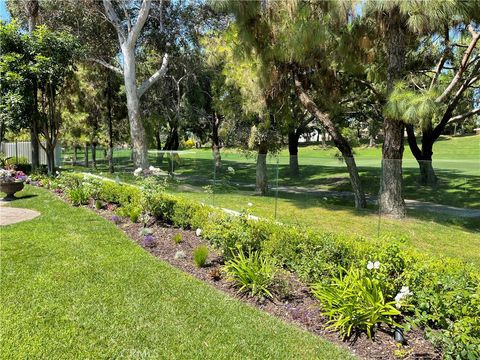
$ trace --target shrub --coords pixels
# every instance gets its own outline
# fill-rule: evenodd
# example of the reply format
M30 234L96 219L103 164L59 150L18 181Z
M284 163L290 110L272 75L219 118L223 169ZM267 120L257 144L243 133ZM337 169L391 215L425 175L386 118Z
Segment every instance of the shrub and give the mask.
M287 300L291 298L294 292L294 288L291 279L291 274L287 271L280 269L275 274L273 278L271 288L273 293L274 293L281 299Z
M175 202L173 206L173 210L171 220L174 225L185 229L192 228L192 222L197 223L195 216L199 216L199 212L205 214L205 211L202 211L202 205L189 201L180 199ZM208 216L208 214L205 215Z
M207 246L203 245L202 245L193 250L193 256L196 267L204 267L206 264L208 257L209 251Z
M262 248L262 237L256 237L252 234L256 220L249 220L246 215L240 216L234 216L223 214L217 214L217 216L209 217L209 221L203 226L203 236L216 248L222 251L223 256L227 259L229 259L233 256L232 249L236 249L237 251L241 251L245 254L254 251L260 251Z
M330 328L337 329L344 338L350 337L353 331L365 331L370 339L373 335L375 330L375 326L382 324L399 327L401 326L394 320L394 316L400 315L400 311L396 309L394 301L387 301L379 284L378 280L370 278L363 269L356 269L352 268L344 274L341 273L339 277L333 278L330 283L318 283L313 289L313 294L321 303L322 310L323 314L329 317Z
M117 210L118 215L122 216L127 217L135 224L138 220L142 212L142 208L137 204L133 203L131 203L121 207Z
M172 238L173 242L177 244L180 244L183 240L182 234L180 233L175 234Z
M144 193L143 195L142 202L144 210L154 216L155 218L169 222L171 222L173 217L174 211L174 206L177 202L176 198L170 195L166 194L162 192L152 192L150 193Z
M273 297L269 288L271 285L276 272L275 261L270 257L263 256L259 251L250 251L247 257L240 248L239 251L230 260L226 262L224 269L229 278L229 280L234 282L239 288L239 292L247 292L254 296L261 296L269 298Z
M102 209L103 205L101 201L97 199L95 202L95 207L97 210Z
M427 336L438 347L442 349L447 359L463 359L480 358L480 276L475 268L453 260L428 259L424 257L420 261L412 262L410 267L405 270L405 277L408 284L412 289L414 294L412 298L413 310L408 318L408 324L427 327Z

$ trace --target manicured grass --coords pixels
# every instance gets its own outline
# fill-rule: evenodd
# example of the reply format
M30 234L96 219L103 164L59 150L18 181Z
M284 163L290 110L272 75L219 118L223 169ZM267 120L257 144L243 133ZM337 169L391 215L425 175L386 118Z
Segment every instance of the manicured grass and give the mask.
M418 165L407 146L405 150L403 163L404 173L404 196L408 199L426 201L453 206L480 209L480 135L450 138L443 136L434 146L433 165L439 178L438 185L434 188L418 186ZM300 177L291 177L288 165L289 157L287 149L279 153L277 169L277 158L268 157L268 166L270 186L274 187L278 181L278 186L289 187L303 187L335 191L352 191L344 163L336 158L337 149L330 146L324 150L320 145L310 145L299 148L299 160L301 172ZM210 183L215 179L225 178L225 170L215 175L211 150L207 148L189 150L179 156L180 162L174 172L188 184L205 185ZM381 175L381 147L373 148L355 148L355 155L362 183L367 194L374 196L378 194ZM248 157L236 149L226 149L221 150L224 169L230 166L236 170L235 174L228 176L229 184L245 189L255 184L255 156ZM121 179L131 180L133 168L129 150L118 150L115 156L116 167ZM160 156L154 151L150 151L150 162L166 170L170 168L167 161L168 155L164 155L164 161L160 163ZM353 206L353 198L341 198L341 205ZM98 171L106 171L105 161L99 160Z
M0 306L1 358L10 359L25 358L74 359L141 358L190 359L194 358L217 359L344 359L353 358L346 351L231 298L153 257L132 242L115 226L86 209L72 208L45 190L28 187L20 194L32 196L13 202L12 206L32 208L43 214L34 220L1 228L1 301Z

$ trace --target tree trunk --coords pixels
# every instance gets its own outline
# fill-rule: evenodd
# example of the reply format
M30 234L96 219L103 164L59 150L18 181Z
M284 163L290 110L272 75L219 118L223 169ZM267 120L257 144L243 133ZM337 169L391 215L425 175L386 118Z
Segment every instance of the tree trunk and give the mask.
M420 176L419 177L419 184L426 186L435 186L438 180L433 167L432 163L433 147L434 141L431 127L429 128L424 128L422 132L422 148L420 149L417 144L413 125L409 124L406 126L408 138L408 143L412 153L416 159L419 165Z
M38 137L36 133L37 129L37 124L36 120L33 120L34 115L33 117L32 115L32 121L30 127L30 132L31 154L31 161L32 171L34 171L38 169L40 164L40 146L38 141Z
M255 193L259 195L266 195L268 189L267 166L267 158L268 148L265 143L261 143L259 147L257 158L256 167L256 188Z
M47 166L48 175L51 176L54 174L55 170L55 147L48 143L47 142L46 146Z
M38 129L37 118L38 105L37 104L37 85L36 80L32 83L33 106L33 112L31 115L30 133L31 153L31 161L32 171L37 170L40 164L40 147L37 134ZM29 0L25 2L25 8L28 18L28 30L31 37L35 27L36 27L39 9L39 5L38 0Z
M406 213L405 203L402 194L402 159L404 147L403 142L403 138L404 126L403 122L390 119L386 119L384 125L384 130L385 138L382 153L382 168L380 189L379 202L379 209L381 214L397 218L401 218L405 217Z
M401 218L405 217L406 213L405 203L402 194L402 162L404 146L403 142L404 134L404 125L402 121L398 119L385 118L383 127L384 133L384 142L382 150L382 169L379 200L379 209L381 214L397 218ZM387 93L390 94L393 90L395 81L402 78L405 66L405 47L404 20L397 5L390 12L387 22L387 46L388 58L387 81Z
M160 151L161 149L162 151L161 143L160 130L159 130L155 132L156 148L156 149Z
M222 164L221 161L220 147L218 143L213 143L212 141L212 152L213 150L215 168L218 169L220 169Z
M171 144L171 150L178 150L179 148L179 139L178 128L175 126L172 133Z
M96 142L92 142L91 144L92 160L92 168L95 169L96 169L97 166L96 161Z
M340 151L346 163L355 200L355 206L357 209L366 208L366 198L359 177L356 165L350 145L345 139L330 118L328 114L321 112L314 102L310 99L304 90L300 80L295 79L296 92L300 101L307 111L318 119L322 124L324 128L332 138L335 145Z
M148 168L148 151L145 130L140 115L140 100L138 94L136 82L136 73L134 48L130 48L125 45L121 47L124 58L124 65L123 69L124 73L125 87L130 128L130 133L132 144L133 160L135 168Z
M354 196L355 202L355 206L357 209L366 208L366 201L359 175L355 160L353 156L344 156L344 158L347 168Z
M299 137L296 132L294 128L289 129L288 138L289 156L289 161L290 171L291 175L295 177L299 175L298 151L298 145Z
M72 162L73 162L72 165L75 166L77 161L77 152L78 150L77 145L74 145L73 150L74 150Z
M114 173L113 145L113 129L112 108L113 104L112 103L112 91L113 93L112 84L112 74L109 72L107 75L107 87L106 91L107 99L107 114L108 136L108 153L107 157L108 159L108 163L109 173Z
M89 161L88 156L89 150L88 143L86 143L85 146L85 150L84 165L87 169L89 165Z
M212 142L212 148L214 159L214 163L217 170L221 168L222 163L221 162L220 145L220 141L218 133L218 131L221 121L217 115L216 112L213 117L212 128L212 134L211 138Z

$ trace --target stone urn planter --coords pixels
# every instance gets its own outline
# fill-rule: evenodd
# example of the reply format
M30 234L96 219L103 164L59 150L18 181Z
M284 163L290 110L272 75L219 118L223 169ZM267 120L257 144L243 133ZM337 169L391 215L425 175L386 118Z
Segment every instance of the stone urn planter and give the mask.
M5 200L11 200L15 199L14 193L21 191L24 187L24 183L22 182L2 182L4 183L0 183L0 191L7 194L6 195L4 199Z

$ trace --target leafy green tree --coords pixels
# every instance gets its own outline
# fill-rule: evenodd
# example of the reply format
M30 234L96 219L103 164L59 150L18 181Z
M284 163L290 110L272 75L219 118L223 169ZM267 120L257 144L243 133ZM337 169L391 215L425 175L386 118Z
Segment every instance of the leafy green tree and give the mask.
M34 105L34 94L32 90L34 79L33 69L30 67L33 60L33 55L31 49L31 42L28 37L28 35L21 32L18 24L14 21L9 24L0 23L0 126L1 124L0 136L4 134L6 130L18 131L30 127L30 119L35 110Z
M57 143L62 122L61 115L61 109L57 108L59 94L64 90L68 80L73 74L75 67L75 62L79 54L78 44L75 38L67 33L49 31L44 25L36 28L32 34L32 46L34 55L34 61L32 68L36 77L39 93L39 131L45 142L40 144L47 154L47 165L49 174L53 174L55 166L54 160L55 158L54 153Z
M378 49L377 60L387 63L386 76L377 76L374 82L386 100L393 94L396 84L405 80L409 72L408 54L418 49L421 44L422 37L436 33L444 33L445 22L453 22L456 17L467 18L478 12L478 2L452 1L431 1L427 2L389 1L372 0L363 3L363 16L374 28L372 34ZM385 215L401 218L405 216L405 204L402 192L402 162L404 147L404 132L405 126L402 114L386 110L383 127L384 141L382 151L383 162L379 201L380 211ZM445 95L449 94L458 81L452 82L453 88L447 87Z
M424 185L436 185L437 179L432 163L433 145L445 129L447 125L470 117L480 112L480 108L473 109L472 103L473 87L479 81L480 61L479 50L477 46L480 37L480 33L476 31L472 25L460 24L451 29L446 21L442 42L438 39L439 35L430 35L427 45L436 52L430 55L431 58L437 58L435 65L431 65L432 70L412 69L407 80L398 84L393 92L387 105L386 112L403 120L406 124L409 146L419 165L420 173L420 183ZM450 41L450 33L456 33L460 34L458 41L453 45ZM421 135L421 147L416 143L415 128L419 128ZM421 56L420 52L425 52L423 45L415 54Z

